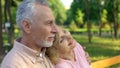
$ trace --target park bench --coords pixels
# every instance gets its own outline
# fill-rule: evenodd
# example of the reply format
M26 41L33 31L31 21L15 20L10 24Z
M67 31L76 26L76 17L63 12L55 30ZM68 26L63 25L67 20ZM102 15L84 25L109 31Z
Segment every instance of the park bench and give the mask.
M105 68L116 64L120 63L120 55L118 56L117 56L110 58L98 61L92 63L92 68ZM119 68L120 68L120 67L119 66Z

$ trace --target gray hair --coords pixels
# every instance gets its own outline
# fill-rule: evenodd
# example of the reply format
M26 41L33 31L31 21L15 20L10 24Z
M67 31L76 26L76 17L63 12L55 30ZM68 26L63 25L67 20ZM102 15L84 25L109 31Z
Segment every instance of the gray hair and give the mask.
M24 0L20 5L18 8L16 16L16 21L17 23L19 28L22 29L22 27L21 22L25 19L27 19L32 22L34 17L33 17L35 14L34 10L35 12L35 4L39 4L48 6L48 4L46 0Z

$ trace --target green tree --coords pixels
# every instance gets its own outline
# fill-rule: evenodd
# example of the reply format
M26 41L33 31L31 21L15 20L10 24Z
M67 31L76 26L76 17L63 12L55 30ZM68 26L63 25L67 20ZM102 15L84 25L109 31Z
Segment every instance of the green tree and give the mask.
M118 22L120 25L120 3L118 6Z
M118 37L118 0L114 0L113 5L113 9L114 21L114 38L117 39Z
M73 19L72 14L70 9L69 9L65 11L67 12L66 13L67 17L66 15L67 18L64 24L67 26L70 24Z
M85 5L84 3L83 0L74 0L71 5L71 8L70 9L71 12L70 13L71 13L70 15L71 15L71 19L73 19L75 22L78 22L80 16L81 17L80 15L77 14L80 14L80 12L85 12ZM84 18L83 18L83 21L84 21ZM81 10L79 11L79 10ZM83 14L84 14L84 13ZM85 17L85 16L84 16ZM78 18L77 18L78 17ZM71 21L72 21L72 20Z
M108 20L109 22L113 22L114 35L113 33L114 36L112 36L116 39L118 36L118 27L119 15L119 11L120 7L119 9L120 1L120 0L109 0L105 2L107 2L106 6L107 4L106 8L108 11Z
M118 22L120 26L120 11L118 14Z
M88 39L91 44L92 35L91 32L91 25L90 20L93 20L91 19L97 20L91 17L93 17L97 15L91 15L89 14L94 13L96 12L91 12L91 1L87 0L74 0L71 6L71 14L75 14L73 15L72 16L73 20L77 21L76 20L76 16L78 15L77 10L79 9L84 12L84 21L88 22L87 23L88 35ZM94 6L93 5L93 7L94 7ZM79 18L79 17L78 16L78 18ZM96 18L97 18L98 17L96 17Z
M61 1L62 0L48 0L50 6L53 11L55 18L57 24L63 25L66 19L66 11L64 6Z
M104 23L102 24L107 23L107 10L105 9L103 9L101 16L101 22Z
M103 0L98 0L97 4L98 2L99 13L99 17L98 15L99 20L98 20L100 28L99 26L99 36L101 36L102 32L102 24L103 24L101 20L102 14L102 10L104 9L104 5L105 1Z
M87 23L87 24L88 38L90 44L92 39L91 29L91 25L90 20L95 19L93 20L97 20L92 17L96 16L96 15L93 14L97 12L91 12L91 7L92 9L95 5L93 7L91 3L95 1L91 0L90 1L88 0L74 0L71 6L72 15L73 14L75 14L71 17L73 17L73 20L75 20L77 14L76 10L77 12L77 9L79 9L84 12L84 21L88 22ZM93 15L90 15L91 14ZM97 18L98 17L96 17L96 18Z
M76 22L78 26L79 27L83 27L83 22L84 24L83 19L84 21L83 17L84 15L80 9L78 9L76 15L77 13L76 18Z
M4 44L3 39L4 37L2 37L3 35L2 36L3 32L2 34L2 28L6 28L9 30L4 34L9 36L6 37L8 39L7 42L8 40L7 44L8 42L11 46L11 48L13 43L14 37L14 28L15 20L16 14L15 16L16 10L12 10L15 9L16 9L17 5L17 1L18 2L20 1L10 0L2 0L2 2L0 1L1 2L0 5L0 18L1 16L0 21L0 29L1 27L0 36L0 46L1 44L0 49L0 54L2 54L2 51L5 52L4 48L3 47ZM8 21L10 25L10 27L6 27L5 25ZM1 5L1 3L2 3L2 4ZM4 10L2 10L2 9L3 9ZM2 12L3 11L3 14ZM5 53L3 53L3 54L4 54Z
M84 0L86 11L85 10L86 16L87 28L88 35L88 39L89 43L92 43L92 36L91 29L90 16L91 9L90 8L90 1L88 0Z
M76 31L77 30L77 26L73 20L72 21L69 26L71 32L72 31Z
M15 2L12 0L5 0L4 9L4 21L5 23L3 24L9 23L10 25L11 26L7 27L8 31L8 42L11 46L11 48L13 43L14 37L14 25L12 13L11 11L13 10L11 10L13 5L14 6L16 7Z

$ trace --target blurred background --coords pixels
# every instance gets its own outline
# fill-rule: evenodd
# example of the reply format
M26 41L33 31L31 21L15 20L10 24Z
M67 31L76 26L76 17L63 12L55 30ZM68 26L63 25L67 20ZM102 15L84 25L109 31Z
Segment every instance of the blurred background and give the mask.
M86 49L85 49L89 54L93 63L94 62L104 59L110 58L116 56L118 56L120 53L120 0L48 0L48 2L53 12L55 17L56 23L57 24L62 27L71 32L72 35L81 45L86 47ZM9 51L13 46L14 39L20 37L20 34L18 26L16 24L16 11L18 6L22 0L0 0L0 63L4 57ZM117 68L119 65L120 67L120 63L108 67L111 68Z

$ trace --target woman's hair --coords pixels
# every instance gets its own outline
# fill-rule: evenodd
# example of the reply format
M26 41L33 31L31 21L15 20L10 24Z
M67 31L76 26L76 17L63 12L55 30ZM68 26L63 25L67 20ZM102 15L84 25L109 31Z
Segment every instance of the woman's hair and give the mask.
M60 58L60 56L57 50L59 45L60 45L60 41L59 43L60 39L60 36L58 32L55 37L55 39L52 46L47 48L46 50L46 54L49 58L50 60L53 64L57 64L59 62Z
M47 48L46 53L46 54L49 58L53 64L57 64L60 60L60 54L58 50L58 49L60 45L60 33L63 32L64 34L69 33L69 32L60 27L57 27L58 31L58 33L56 33L55 39L52 46Z

